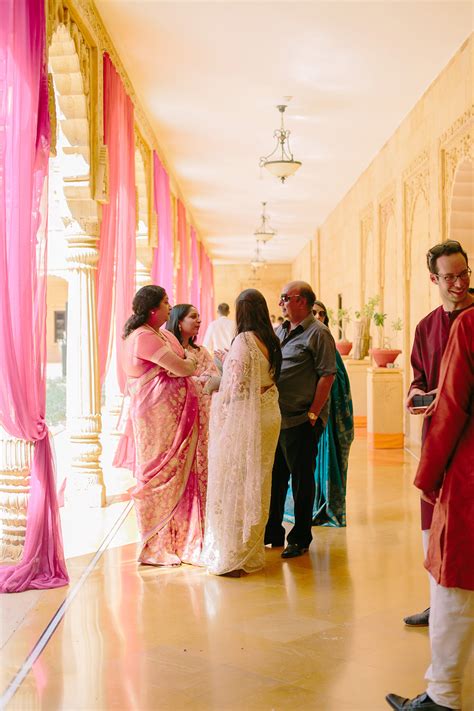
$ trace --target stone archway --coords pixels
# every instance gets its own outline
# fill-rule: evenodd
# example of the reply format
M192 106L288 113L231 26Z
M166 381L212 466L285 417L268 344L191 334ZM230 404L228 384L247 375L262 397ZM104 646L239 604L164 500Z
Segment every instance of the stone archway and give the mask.
M449 238L459 241L467 253L471 267L474 262L474 160L466 157L458 165L454 177L449 208Z

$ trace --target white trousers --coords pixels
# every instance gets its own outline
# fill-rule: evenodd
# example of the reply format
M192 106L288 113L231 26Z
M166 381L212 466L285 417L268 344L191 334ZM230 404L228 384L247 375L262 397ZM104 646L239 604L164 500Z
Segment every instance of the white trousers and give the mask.
M461 695L463 674L471 652L474 635L474 591L457 588L447 588L437 584L430 574L430 584L431 606L429 627L431 647L431 663L424 678L428 681L427 694L438 704L453 709L461 709Z

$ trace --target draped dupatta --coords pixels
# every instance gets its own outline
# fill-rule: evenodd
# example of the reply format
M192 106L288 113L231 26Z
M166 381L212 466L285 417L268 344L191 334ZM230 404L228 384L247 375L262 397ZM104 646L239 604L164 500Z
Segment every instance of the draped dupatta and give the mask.
M153 283L164 287L171 300L173 296L173 275L174 265L173 256L174 252L170 186L169 177L157 154L153 151L154 179L153 187L154 197L154 206L158 220L158 247L154 250L154 254L151 274Z
M117 357L117 375L120 388L123 393L126 378L121 365L123 342L121 336L124 324L129 314L135 288L136 244L136 202L135 179L134 115L132 102L126 93L122 82L109 57L106 53L104 59L104 139L108 149L109 163L109 202L103 208L99 248L100 252L97 274L97 286L100 378L102 384L105 378L111 346L112 316L115 297L115 330Z
M50 127L49 123L47 73L45 57L46 29L43 0L2 0L0 31L0 362L0 423L10 435L35 443L32 463L24 549L20 563L0 568L0 592L11 592L59 587L69 583L64 558L55 486L54 465L48 430L45 421L46 301L46 226L41 224L41 201L48 167Z

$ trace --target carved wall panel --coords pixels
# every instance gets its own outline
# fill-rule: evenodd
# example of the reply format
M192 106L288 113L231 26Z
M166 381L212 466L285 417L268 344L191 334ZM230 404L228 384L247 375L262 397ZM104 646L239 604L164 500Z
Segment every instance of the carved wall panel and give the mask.
M466 161L474 163L474 106L467 111L441 136L440 143L441 187L441 213L442 236L443 242L451 237L450 231L453 191L457 169ZM474 197L468 193L473 200Z

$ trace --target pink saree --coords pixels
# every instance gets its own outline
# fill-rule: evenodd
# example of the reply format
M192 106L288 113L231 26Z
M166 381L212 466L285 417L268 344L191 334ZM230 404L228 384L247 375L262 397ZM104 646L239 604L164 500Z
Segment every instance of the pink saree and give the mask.
M153 565L178 565L183 562L193 564L198 562L202 546L203 526L198 477L196 469L196 455L198 435L198 397L195 386L190 377L179 377L172 375L162 366L146 360L146 354L141 353L139 344L144 328L139 328L125 340L124 368L128 376L128 389L130 396L129 419L133 429L135 456L134 474L138 483L131 492L135 504L142 545L138 561ZM167 331L162 331L165 342L155 333L156 345L154 358L158 359L172 349L177 355L184 357L184 351L175 337ZM144 372L136 376L136 358L141 360Z

